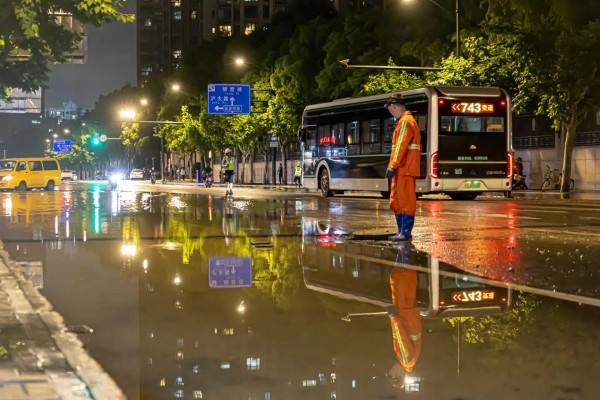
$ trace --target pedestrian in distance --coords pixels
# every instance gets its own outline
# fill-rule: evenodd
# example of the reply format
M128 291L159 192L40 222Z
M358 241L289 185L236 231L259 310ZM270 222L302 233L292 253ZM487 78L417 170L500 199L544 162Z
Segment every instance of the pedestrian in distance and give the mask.
M230 149L225 149L225 155L222 161L222 170L225 170L224 174L226 186L226 195L231 195L233 194L232 190L233 186L233 177L235 169L235 162Z
M282 163L279 163L279 165L277 171L279 183L281 186L283 182L283 167Z
M394 241L406 241L412 239L412 230L414 226L416 209L416 178L420 176L421 137L418 125L411 113L405 106L405 99L399 94L392 94L384 106L397 121L393 134L390 160L385 175L390 181L390 208L394 213L399 232L388 239Z
M297 187L299 190L301 187L301 181L302 171L301 167L300 162L297 162L294 172L294 184L298 186Z

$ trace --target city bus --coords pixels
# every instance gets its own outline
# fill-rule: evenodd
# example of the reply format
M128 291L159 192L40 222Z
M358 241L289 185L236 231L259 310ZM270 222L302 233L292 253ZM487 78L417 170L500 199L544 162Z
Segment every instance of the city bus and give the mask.
M399 91L406 100L406 107L412 113L420 128L422 145L421 162L421 175L417 180L417 195L442 193L449 195L453 199L472 200L484 192L507 192L511 190L512 165L511 111L510 98L505 90L494 87L471 87L425 86ZM389 195L389 183L385 176L392 145L392 136L396 121L383 106L391 93L364 97L340 99L331 102L306 106L300 136L303 158L303 184L305 188L319 190L324 197L348 191L379 191L384 197Z

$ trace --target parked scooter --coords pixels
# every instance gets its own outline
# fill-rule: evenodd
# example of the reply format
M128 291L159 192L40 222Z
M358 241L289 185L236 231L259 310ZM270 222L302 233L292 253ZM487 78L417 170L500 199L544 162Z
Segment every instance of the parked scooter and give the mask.
M203 174L203 176L204 184L206 188L210 188L212 186L213 182L213 175L211 174Z
M512 184L512 189L515 190L528 190L528 187L525 181L526 176L524 175L515 174L513 175Z

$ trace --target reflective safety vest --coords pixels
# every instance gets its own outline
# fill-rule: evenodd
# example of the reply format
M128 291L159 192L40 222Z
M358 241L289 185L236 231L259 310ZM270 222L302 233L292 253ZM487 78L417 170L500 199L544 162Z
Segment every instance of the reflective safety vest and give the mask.
M301 174L302 170L300 166L296 166L295 168L295 172L294 176L297 177L301 177Z
M234 159L232 158L228 158L230 159L225 159L224 162L225 170L230 171L234 171Z

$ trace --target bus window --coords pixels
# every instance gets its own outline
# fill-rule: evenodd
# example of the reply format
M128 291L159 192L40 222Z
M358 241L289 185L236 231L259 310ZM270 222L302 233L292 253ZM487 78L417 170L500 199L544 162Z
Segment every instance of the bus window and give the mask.
M348 152L347 150L348 155L356 155L360 154L360 150L359 121L354 121L346 123L346 135L347 141L346 139L347 146Z
M505 129L504 124L504 117L484 116L475 117L467 116L442 116L441 118L440 133L449 132L447 133L458 132L478 133L487 132L504 132Z
M344 130L344 126L343 122L338 124L334 124L332 127L331 135L333 139L332 140L332 144L338 146L344 145L345 143Z
M370 120L366 120L361 122L361 131L363 138L363 154L376 154L381 153L381 120L377 119Z
M330 125L323 125L318 127L318 138L317 136L318 144L318 156L323 157L331 157L331 140Z
M384 121L383 147L383 153L390 153L392 144L393 134L395 128L396 122L395 118L392 117L385 120Z

